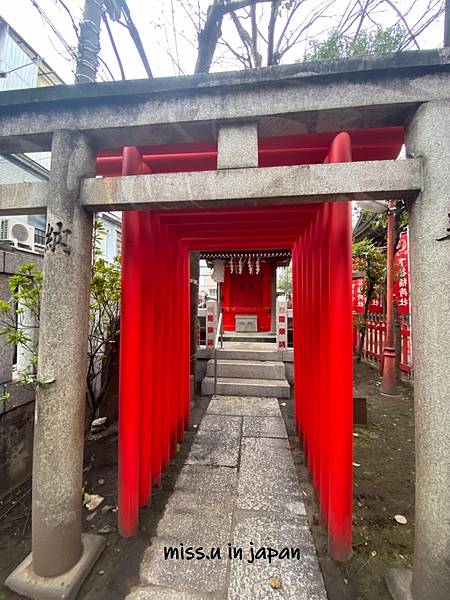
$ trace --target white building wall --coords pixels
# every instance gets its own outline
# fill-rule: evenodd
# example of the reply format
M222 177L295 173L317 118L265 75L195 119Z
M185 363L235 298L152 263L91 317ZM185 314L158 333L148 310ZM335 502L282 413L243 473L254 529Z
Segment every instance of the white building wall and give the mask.
M121 218L118 213L112 212L103 212L97 214L97 218L103 222L104 227L106 234L101 240L100 245L101 249L106 261L112 262L119 252L121 236Z
M4 24L0 24L0 71L8 72L13 69L16 69L4 78L0 78L0 91L33 87L37 85L38 69L37 61L33 63L28 54L8 35L8 27Z
M31 88L37 86L38 76L38 61L33 63L31 58L9 34L8 27L5 23L0 23L0 70L9 74L4 78L0 78L0 92L8 90ZM0 184L6 183L29 182L39 181L39 179L12 164L0 156ZM27 153L26 155L49 170L51 156L49 152L40 152L38 153ZM13 68L15 70L9 73Z
M200 262L199 285L199 293L200 297L204 298L205 296L212 297L216 297L216 284L212 277L212 270L207 265L206 261L202 259Z

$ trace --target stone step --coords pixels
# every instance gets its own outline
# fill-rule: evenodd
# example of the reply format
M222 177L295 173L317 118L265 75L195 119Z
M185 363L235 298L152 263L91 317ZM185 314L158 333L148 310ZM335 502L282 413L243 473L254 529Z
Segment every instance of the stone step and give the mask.
M282 353L275 349L271 350L253 349L217 348L217 355L218 359L238 360L259 361L281 361Z
M256 379L285 380L285 367L283 362L279 361L244 360L225 359L221 358L217 360L217 373L218 377L237 378ZM212 359L207 362L207 376L214 377L214 360Z
M290 398L290 387L287 380L278 380L256 379L240 378L218 377L217 382L217 394L232 396L276 397L279 398ZM214 394L214 377L206 376L202 382L202 395L210 396Z
M224 333L223 338L224 341L233 342L240 342L263 343L276 343L276 335L267 334L249 333L243 333Z

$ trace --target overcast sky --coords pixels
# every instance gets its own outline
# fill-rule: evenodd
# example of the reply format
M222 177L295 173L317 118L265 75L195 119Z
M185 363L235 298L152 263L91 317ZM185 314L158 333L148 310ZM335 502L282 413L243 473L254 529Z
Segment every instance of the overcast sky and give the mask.
M193 11L184 11L176 0L127 0L132 16L139 30L154 76L162 76L193 73L196 56L196 37L195 26L196 16ZM68 84L73 81L74 62L69 52L33 6L33 2L38 4L70 47L76 48L76 35L71 21L59 0L0 0L0 14ZM125 68L127 79L145 77L145 72L127 30L118 24L112 24L113 32ZM336 0L330 3L326 18L317 23L313 31L314 35L325 36L338 22L347 0ZM443 19L441 18L419 38L421 48L430 48L442 45L443 29ZM108 65L115 78L120 79L120 74L106 32L102 31L101 56ZM80 22L84 0L64 0L76 24ZM284 62L294 62L301 59L308 44L308 39L304 38L302 44L287 54ZM223 70L237 67L235 62L223 59L213 66L213 70ZM429 0L417 0L415 7L409 16L414 24L414 10L417 14L427 7ZM392 10L389 14L384 8L380 18L384 25L390 25L396 17ZM326 2L326 0L305 0L305 11ZM229 19L224 22L224 32L233 38L234 28ZM185 5L197 6L197 2L206 7L211 0L184 0ZM104 66L100 66L99 79L111 79ZM394 0L397 5L411 5L413 0ZM169 56L178 56L179 69ZM268 11L266 6L260 9L260 19L264 19L262 10ZM178 33L176 47L173 23Z

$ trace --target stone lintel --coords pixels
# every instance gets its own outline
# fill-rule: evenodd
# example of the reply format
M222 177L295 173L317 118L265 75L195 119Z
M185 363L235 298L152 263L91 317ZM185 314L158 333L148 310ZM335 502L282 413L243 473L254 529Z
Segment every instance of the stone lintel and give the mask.
M158 144L170 144L215 139L216 124L226 121L258 120L260 136L280 135L405 124L415 109L423 102L449 97L450 93L450 60L448 48L429 52L412 52L376 57L306 63L192 77L160 78L149 80L88 84L6 92L0 94L0 153L14 153L50 149L52 131L65 128L81 131L96 144L104 147Z
M24 114L20 121L17 115L12 115L6 120L0 113L0 153L6 154L47 151L51 148L53 128L63 127L65 121L88 137L93 145L100 148L121 148L125 146L171 145L217 139L217 124L227 117L233 121L244 119L257 121L260 137L303 134L404 125L410 120L421 103L431 97L442 97L441 90L445 89L450 96L450 75L447 82L442 82L440 88L415 95L416 100L392 103L392 95L384 97L382 104L364 104L356 106L349 97L348 103L339 102L337 107L330 106L328 100L315 109L309 105L303 110L280 95L280 102L289 101L288 110L284 111L285 105L278 105L275 112L269 97L265 99L264 115L256 108L261 101L255 93L238 111L230 94L230 108L226 111L217 111L217 102L205 112L192 116L190 111L173 109L181 121L170 121L169 106L158 119L156 114L163 111L151 102L137 101L136 107L132 111L129 104L121 106L119 115L116 107L97 108L98 118L91 120L93 108L85 111L78 109L79 118L73 118L72 110L66 110L64 106L54 107L54 112L50 114L32 111L32 115ZM367 97L375 97L375 89L367 91ZM30 125L30 119L39 119L36 125ZM122 114L128 115L122 121Z
M216 125L229 121L258 121L260 136L272 136L398 125L405 125L420 104L450 96L450 65L447 61L436 68L430 66L419 69L369 70L345 74L315 73L313 77L289 75L265 79L243 81L238 77L226 79L219 85L200 85L198 81L194 87L175 86L171 89L157 89L126 94L126 86L117 94L115 88L105 88L105 94L88 96L83 86L67 86L59 102L55 91L48 97L33 89L36 98L30 98L30 93L11 96L3 91L0 98L0 154L49 150L52 132L64 128L80 131L99 147L117 147L156 144L175 144L216 139Z
M4 184L0 185L0 216L45 213L47 204L47 195L48 187L46 182L41 182L31 183L22 183Z
M258 123L232 123L219 126L218 133L218 146L217 169L227 169L253 167L258 167Z
M217 171L146 175L123 177L85 179L82 184L81 203L87 210L134 210L196 208L200 205L206 207L229 207L259 204L306 203L344 199L363 200L415 197L421 188L420 159L410 159L400 161L375 161L326 165L321 164L283 167L228 169ZM6 184L0 185L0 215L45 213L47 205L47 182Z
M321 61L308 61L260 68L199 74L195 75L148 78L109 82L96 82L92 84L54 86L13 90L5 90L0 97L0 108L7 106L16 106L68 102L79 105L81 102L128 98L174 93L198 94L216 89L222 90L228 87L243 87L271 86L287 82L291 83L316 80L323 82L325 78L332 79L341 79L357 75L363 79L371 79L379 73L395 78L405 74L411 77L423 73L442 72L450 67L450 55L449 48L433 49L357 57L348 57L341 59Z
M48 578L36 575L32 567L32 556L31 552L8 577L5 581L6 586L20 595L37 600L74 600L82 584L105 547L105 541L102 537L91 534L82 534L83 552L79 561L68 571L62 575Z
M193 172L90 179L83 182L81 193L81 203L87 210L146 210L200 208L224 208L248 205L303 203L343 200L360 200L409 198L415 197L421 188L420 158L396 161L377 161L333 164L329 165L315 164L298 166L240 169L228 169L205 172Z

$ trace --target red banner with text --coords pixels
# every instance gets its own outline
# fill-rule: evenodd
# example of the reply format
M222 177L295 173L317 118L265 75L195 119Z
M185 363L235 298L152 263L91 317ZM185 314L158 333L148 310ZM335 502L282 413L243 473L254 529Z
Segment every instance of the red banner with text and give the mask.
M399 314L410 314L410 298L409 275L408 237L408 232L402 232L397 247L397 251L395 255L394 288L393 292L398 308Z
M410 297L409 274L408 239L408 232L402 232L398 243L394 261L394 283L393 294L398 307L399 314L403 315L410 314ZM366 278L353 279L352 285L353 299L353 312L357 314L364 313L366 298L366 289L367 283ZM383 313L383 294L382 285L375 293L375 297L370 301L368 313Z

